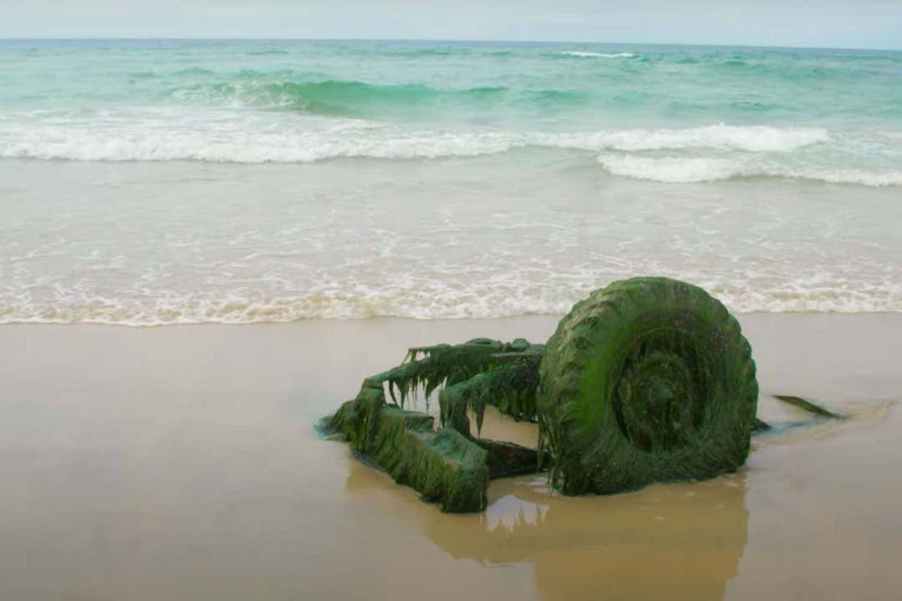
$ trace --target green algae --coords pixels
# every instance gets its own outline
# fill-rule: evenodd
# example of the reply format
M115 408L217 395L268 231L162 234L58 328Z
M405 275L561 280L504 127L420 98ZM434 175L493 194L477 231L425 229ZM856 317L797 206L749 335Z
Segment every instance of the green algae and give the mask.
M797 407L820 417L835 419L846 419L846 416L835 413L813 402L797 396L789 395L774 395L778 400Z
M565 494L610 494L636 489L653 482L705 479L736 470L747 458L755 420L758 390L751 350L738 325L723 305L695 286L665 278L638 278L615 283L579 302L561 322L549 342L541 365L538 407L542 461L548 464L551 484Z
M489 469L487 463L487 450L453 429L434 431L434 418L430 415L387 404L382 384L376 380L366 379L357 398L343 404L337 412L323 424L325 432L344 437L354 451L385 470L400 484L406 484L418 491L424 500L439 503L443 511L460 513L480 511L485 508Z
M520 356L541 353L541 345L531 345L527 340L519 339L509 343L483 338L477 338L462 344L451 345L445 344L411 348L401 365L371 378L373 380L387 383L391 398L402 406L422 388L427 399L440 387L451 387L500 365L517 361Z
M439 398L442 422L469 436L468 409L476 414L477 430L481 430L485 406L492 405L515 419L536 421L535 392L538 382L538 366L544 350L544 345L534 345L523 339L518 339L508 343L479 337L462 344L453 345L447 344L411 348L401 365L366 379L373 384L386 384L392 401L403 407L422 390L427 401L437 389L442 389Z
M365 379L356 398L343 404L333 416L323 421L321 429L327 436L340 437L348 441L353 451L386 471L399 483L411 486L426 500L439 503L445 512L470 512L485 509L488 478L533 473L538 469L537 451L514 444L475 438L470 433L468 411L474 411L480 431L486 405L493 405L517 419L535 419L535 393L543 347L521 339L508 343L487 339L475 339L459 345L445 344L412 348L401 365ZM427 399L439 388L442 428L436 432L433 415L405 409L408 400L422 389ZM392 402L387 402L385 391L387 386Z

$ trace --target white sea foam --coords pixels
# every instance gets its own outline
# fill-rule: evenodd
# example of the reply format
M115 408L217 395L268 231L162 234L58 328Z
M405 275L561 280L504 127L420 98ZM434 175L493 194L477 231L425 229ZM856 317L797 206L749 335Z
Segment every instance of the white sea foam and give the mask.
M657 158L627 155L600 155L597 161L612 174L633 178L668 183L694 183L718 181L744 177L776 177L809 180L840 184L857 184L871 187L902 186L902 171L886 171L882 172L851 169L793 168L765 161L756 161L737 159L686 157L665 157Z
M873 187L896 186L902 186L902 171L874 172L857 169L837 169L833 170L819 169L798 169L776 168L769 173L762 174L780 177L806 179L841 184L858 184Z
M487 130L440 131L430 130L411 130L358 119L338 119L309 116L209 110L148 110L115 112L86 116L36 113L0 115L0 158L57 159L91 161L161 161L184 160L247 163L280 162L310 162L345 157L364 157L386 159L408 159L475 156L493 154L529 146L602 151L606 150L633 151L709 148L753 152L789 152L830 140L829 132L820 128L788 128L718 125L681 129L632 129L566 133L518 132Z
M251 298L229 295L222 298L166 293L155 299L136 299L92 298L70 303L40 304L18 302L0 304L0 324L27 323L65 324L80 323L119 325L140 327L213 323L227 324L278 323L309 319L366 319L380 317L423 319L497 318L528 315L562 315L591 290L591 286L575 286L562 295L545 290L533 295L517 294L513 288L492 289L478 286L466 289L427 283L423 288L410 289L388 285L373 290L318 292L296 297ZM762 287L752 282L725 282L714 279L705 280L697 273L693 280L704 286L735 312L835 312L846 313L902 311L902 286L888 282L872 285L859 283L852 287L821 282L808 285L803 281L783 282L778 286Z
M306 163L338 158L425 159L448 157L467 157L505 152L513 147L512 141L502 136L477 134L406 135L386 138L360 136L353 138L341 133L223 131L218 135L210 135L206 132L143 131L124 136L97 131L68 132L45 129L26 139L0 145L0 158L54 159L88 161L194 161L248 163Z
M367 158L403 160L484 156L529 147L592 151L601 154L597 160L614 175L673 183L705 182L752 176L797 178L871 186L902 186L902 171L826 166L797 160L784 162L777 155L795 156L798 151L821 144L830 149L847 142L822 128L714 125L680 129L629 129L563 133L468 130L457 131L413 130L360 119L347 119L221 110L188 110L183 107L176 109L112 110L90 116L43 112L0 116L0 158L90 161L196 161L232 163L305 163L341 158ZM646 156L654 151L686 151L688 156ZM698 157L699 151L716 151L716 157ZM850 143L856 148L866 144L859 139ZM751 155L771 155L759 160Z
M560 51L560 55L578 58L635 58L639 55L629 52L605 53L582 51Z
M791 152L807 146L830 141L830 133L824 128L782 128L766 126L733 126L719 124L710 126L681 129L632 129L596 132L587 134L552 135L547 138L547 144L594 150L607 149L629 151L666 150L701 148L712 148L753 152Z
M653 158L625 155L603 155L598 158L599 163L612 174L641 179L671 183L693 183L728 179L742 174L742 167L734 161L726 159L692 158Z

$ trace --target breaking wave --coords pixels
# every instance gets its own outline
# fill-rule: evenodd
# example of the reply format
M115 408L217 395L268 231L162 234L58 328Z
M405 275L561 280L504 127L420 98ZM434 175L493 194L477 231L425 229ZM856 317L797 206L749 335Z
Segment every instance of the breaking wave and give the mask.
M231 115L202 112L196 115L161 112L134 114L126 112L101 119L49 119L25 117L0 120L0 158L52 159L86 161L199 161L249 163L280 162L311 162L346 157L390 159L413 159L451 157L469 157L506 152L517 148L538 147L593 151L633 151L707 149L753 152L789 153L804 147L830 141L829 132L819 128L740 127L723 125L683 129L633 129L570 133L483 131L410 131L364 120L315 118L273 121L255 114L235 118Z
M702 183L748 177L772 177L809 180L840 184L854 184L872 187L902 186L902 171L879 172L853 169L793 168L772 163L745 161L739 159L666 157L654 158L625 155L603 155L598 158L599 163L612 174L631 178L670 183Z
M252 78L226 83L200 84L176 89L171 92L173 98L182 102L231 105L236 103L258 108L285 109L324 114L359 114L375 108L392 108L401 109L422 105L431 105L449 97L458 102L475 101L507 91L504 87L484 87L456 90L443 90L420 84L377 85L360 81L334 80L311 82L274 81L264 78Z
M640 55L629 52L605 53L585 51L561 51L558 55L563 56L577 58L606 58L610 59L617 58L636 58Z
M603 131L595 133L551 136L549 145L595 150L614 149L628 151L635 151L710 148L756 152L789 152L808 146L829 141L830 136L827 130L822 128L783 128L764 126L733 126L719 124L703 127L680 129L632 129L616 131Z

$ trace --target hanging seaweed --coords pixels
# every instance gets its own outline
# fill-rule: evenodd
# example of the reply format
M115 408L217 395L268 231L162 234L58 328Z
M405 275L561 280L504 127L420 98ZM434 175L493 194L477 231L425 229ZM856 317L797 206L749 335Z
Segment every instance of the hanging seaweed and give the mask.
M538 369L544 347L536 347L533 351L495 355L486 370L470 378L447 386L441 393L439 397L442 426L452 427L466 435L470 435L468 412L472 412L476 417L477 432L481 432L486 405L493 405L501 411L517 420L535 421L536 415L535 399L538 382Z

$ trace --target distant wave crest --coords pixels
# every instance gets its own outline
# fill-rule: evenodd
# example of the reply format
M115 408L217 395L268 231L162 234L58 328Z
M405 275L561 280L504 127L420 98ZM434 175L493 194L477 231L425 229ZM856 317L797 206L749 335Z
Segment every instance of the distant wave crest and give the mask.
M289 109L313 113L353 115L374 108L402 108L434 102L445 96L477 99L506 90L502 87L486 87L456 90L443 90L420 84L380 85L351 80L330 80L309 82L275 81L265 78L251 78L246 80L194 85L173 90L172 94L175 99L184 102L231 106L237 104L256 108Z
M621 58L636 58L640 55L629 52L605 53L585 51L561 51L559 55L568 57L579 58L606 58L610 59Z

